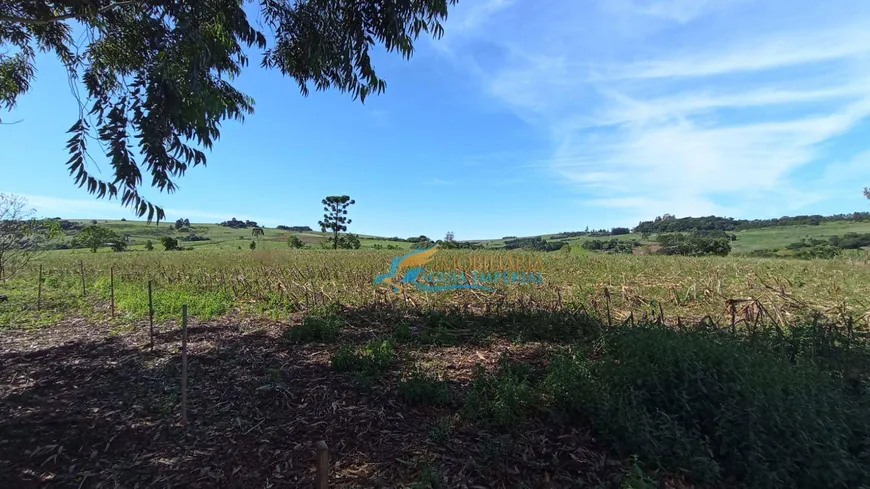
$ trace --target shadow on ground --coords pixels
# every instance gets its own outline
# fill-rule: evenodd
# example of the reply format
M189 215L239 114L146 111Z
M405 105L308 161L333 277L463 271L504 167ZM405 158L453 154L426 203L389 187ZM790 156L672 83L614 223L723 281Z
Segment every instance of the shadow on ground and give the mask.
M506 438L461 423L447 434L433 435L453 411L446 408L408 407L392 393L386 382L361 392L349 377L332 372L328 362L335 345L291 345L279 337L286 325L266 322L242 325L242 319L226 318L199 324L194 321L189 331L188 425L183 428L180 415L180 333L176 325L158 335L154 352L150 351L144 327L118 334L107 325L61 324L37 331L7 331L0 345L0 478L9 487L227 487L313 487L314 442L323 439L330 445L332 471L331 487L406 487L415 481L419 487L543 487L614 486L622 473L620 464L601 451L584 430L550 428L535 420L530 427Z

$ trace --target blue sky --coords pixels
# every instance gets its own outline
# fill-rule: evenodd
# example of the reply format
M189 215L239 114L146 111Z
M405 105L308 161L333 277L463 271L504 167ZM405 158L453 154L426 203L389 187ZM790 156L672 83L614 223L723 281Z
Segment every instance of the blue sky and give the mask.
M253 219L266 225L315 225L322 214L320 201L325 195L348 194L356 199L350 230L364 234L441 237L452 229L458 239L490 238L638 224L666 212L680 216L719 215L746 218L869 210L861 191L870 179L870 3L863 0L814 1L804 0L562 0L462 0L451 13L440 41L422 40L412 61L378 53L375 67L387 83L387 92L362 104L334 91L302 97L292 81L258 68L255 61L238 80L238 87L256 99L256 112L243 124L228 121L206 167L190 169L172 196L149 190L145 195L166 208L169 219L185 217L195 222L214 222L227 218ZM4 121L18 124L0 126L0 192L23 193L42 216L131 218L130 212L109 201L97 201L73 184L66 171L65 133L78 113L59 62L46 56L40 60L36 83L13 112L0 114ZM96 157L106 177L109 164Z

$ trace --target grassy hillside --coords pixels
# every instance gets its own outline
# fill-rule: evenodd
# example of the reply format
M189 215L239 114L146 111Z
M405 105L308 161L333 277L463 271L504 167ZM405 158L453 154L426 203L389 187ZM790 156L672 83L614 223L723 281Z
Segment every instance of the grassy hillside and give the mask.
M254 239L251 234L251 228L236 229L215 224L201 223L191 223L190 229L179 231L174 228L174 222L149 223L141 221L97 220L98 225L106 227L123 236L129 236L132 250L144 249L146 241L151 240L154 246L159 248L159 241L162 236L181 237L186 236L191 232L210 239L205 241L182 242L182 246L189 246L196 249L225 250L241 248L247 249L251 240L257 241L257 249L284 249L288 248L287 239L293 233L310 247L320 247L320 243L328 237L327 233L315 232L296 233L275 228L263 228L265 235ZM411 243L391 241L379 237L359 235L362 248L371 248L378 245L386 248L389 244L404 249L410 248ZM71 220L86 226L93 224L91 219ZM89 252L89 250L78 249L74 250L62 250L62 252L73 253Z
M176 231L173 222L164 222L159 225L142 221L96 220L99 225L107 227L120 234L129 236L132 250L144 248L146 241L151 240L155 247L159 247L159 240L161 236L183 237L192 232L210 239L206 241L183 241L182 245L200 249L222 250L247 249L252 239L257 241L257 249L287 249L287 238L293 233L310 247L317 248L328 237L326 233L316 232L295 233L275 228L264 228L264 235L258 239L252 238L250 228L236 229L209 223L192 223L189 230ZM870 233L870 222L840 221L823 223L817 226L805 225L785 226L754 229L732 232L739 238L732 243L732 254L743 254L760 249L782 248L804 238L827 238L831 236L841 236L847 233ZM412 243L388 240L383 237L359 234L362 248L395 246L401 249L411 249ZM578 251L583 241L598 239L609 240L613 237L598 237L579 236L554 241L564 241ZM504 247L504 238L474 241L489 249L496 249ZM643 242L642 235L633 233L615 237L621 240L634 239ZM92 219L71 220L86 226L91 224ZM61 250L60 253L82 253L88 250ZM541 235L546 240L551 240L556 234Z
M870 222L838 221L836 222L824 222L817 226L809 225L802 225L771 227L728 232L737 236L737 240L732 242L732 253L743 254L760 249L783 249L788 245L804 238L822 238L826 239L832 236L842 236L847 233L870 233ZM598 237L581 236L553 241L564 241L576 249L582 242L596 239L605 240L613 239L645 241L640 233L633 233L618 236ZM498 248L504 246L504 239L476 240L488 248ZM557 234L541 235L546 240L550 241Z
M735 232L739 240L732 243L733 253L744 253L759 249L777 248L781 249L789 244L799 241L803 238L827 238L831 236L841 236L849 232L860 233L870 233L870 222L861 222L842 221L838 222L823 223L817 226L803 225L753 229Z

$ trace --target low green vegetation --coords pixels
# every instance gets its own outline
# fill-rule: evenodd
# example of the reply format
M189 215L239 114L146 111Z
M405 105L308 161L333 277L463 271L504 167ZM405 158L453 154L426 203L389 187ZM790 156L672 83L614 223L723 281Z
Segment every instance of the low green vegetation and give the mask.
M343 345L333 356L331 362L334 369L339 372L358 372L370 375L376 375L384 372L395 358L395 350L393 345L389 340L383 339L369 341L359 349L349 345Z
M600 240L596 239L588 240L582 242L582 248L591 251L601 251L606 253L627 254L633 253L635 248L640 246L640 242L636 240L622 240L615 238L608 240Z
M604 337L603 348L595 359L576 353L556 357L541 388L551 396L553 406L568 419L591 419L598 433L610 439L623 454L640 454L645 461L665 470L686 469L696 481L714 484L733 478L746 487L856 487L870 479L870 432L867 425L870 408L863 393L856 396L845 382L814 364L814 357L789 359L770 352L755 342L698 331L681 333L662 327L624 328Z
M287 329L284 333L287 338L294 342L305 343L309 342L330 343L335 342L339 335L343 326L343 321L341 317L329 311L311 313L304 317L300 325Z
M604 329L584 341L553 348L546 362L532 363L503 356L492 371L477 365L459 411L465 419L482 427L508 433L524 429L533 419L563 425L592 426L596 433L633 464L624 482L631 487L654 487L652 478L638 468L640 463L658 473L684 473L694 482L714 485L731 483L750 488L862 487L870 478L870 406L867 379L870 368L870 354L865 345L848 344L848 333L817 325L791 331L789 338L772 329L746 334L696 328L684 331L650 323ZM410 385L401 379L396 390L411 403L436 399L443 387L436 380L425 376ZM443 437L447 427L440 427L434 436Z
M414 405L446 405L450 403L452 398L450 387L448 382L443 378L436 374L427 372L418 366L414 366L397 381L397 389L400 396L408 403Z

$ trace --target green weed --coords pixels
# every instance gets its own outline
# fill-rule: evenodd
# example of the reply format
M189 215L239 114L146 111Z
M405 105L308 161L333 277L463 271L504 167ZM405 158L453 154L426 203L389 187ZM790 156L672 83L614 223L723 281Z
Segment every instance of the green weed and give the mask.
M492 373L487 372L481 365L477 364L462 412L469 418L487 422L502 430L514 430L525 419L534 414L540 403L541 396L529 376L530 370L523 365L504 360L499 370Z
M748 348L743 342L722 335L700 332L679 333L664 327L623 328L616 330L604 340L602 352L592 360L586 355L565 355L554 359L542 389L550 394L555 409L567 418L591 419L597 431L625 453L635 453L654 466L668 471L684 471L700 482L715 484L731 478L750 488L784 487L795 488L830 487L856 487L870 478L870 407L847 395L841 385L807 361L794 365L775 355Z
M454 429L456 422L456 418L453 416L441 416L430 430L428 435L431 440L436 443L443 443L447 441Z
M351 372L367 377L376 377L388 370L397 357L392 341L383 339L376 339L359 348L352 345L342 345L332 358L331 363L334 370L344 373Z
M295 327L285 330L281 335L292 342L303 343L311 342L330 343L335 342L339 335L343 326L343 320L339 317L334 315L318 316L309 315L304 317L302 323Z
M445 405L450 403L451 399L451 393L449 385L445 380L436 375L425 372L418 367L414 367L399 380L397 386L399 394L407 403L414 405L420 404L431 405Z

